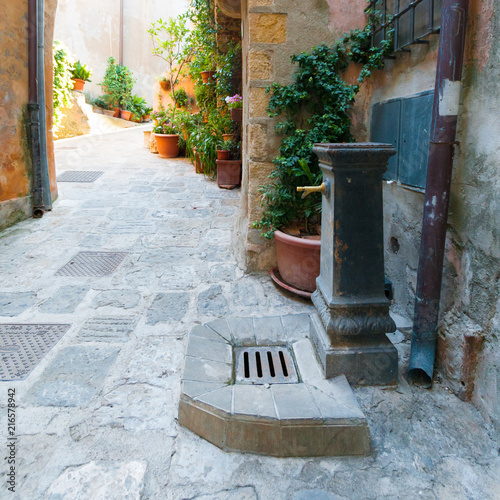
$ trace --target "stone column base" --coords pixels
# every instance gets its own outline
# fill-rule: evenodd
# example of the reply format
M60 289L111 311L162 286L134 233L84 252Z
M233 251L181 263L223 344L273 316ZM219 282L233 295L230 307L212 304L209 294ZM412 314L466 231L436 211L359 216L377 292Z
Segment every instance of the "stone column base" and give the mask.
M398 369L398 354L396 349L385 335L370 336L340 337L337 345L332 344L318 315L312 315L310 325L310 335L325 376L328 379L344 374L350 384L367 386L378 385L382 386L389 385L397 385Z

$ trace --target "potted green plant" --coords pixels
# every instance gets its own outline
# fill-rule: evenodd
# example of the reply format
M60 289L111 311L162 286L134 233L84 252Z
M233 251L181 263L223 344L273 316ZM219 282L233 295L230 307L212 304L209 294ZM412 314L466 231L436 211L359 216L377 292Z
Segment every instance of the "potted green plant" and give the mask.
M179 143L178 124L175 117L175 108L171 107L167 110L163 109L152 114L154 122L153 133L155 137L159 156L163 158L173 158L178 156L180 148Z
M83 91L86 80L90 82L91 70L87 69L86 65L81 64L80 59L73 64L71 71L73 82L73 90L79 91Z
M145 99L137 95L133 95L129 104L129 109L132 113L131 118L132 121L140 123L143 119L143 116L147 107L147 104Z
M159 81L161 89L165 91L169 91L171 88L171 82L164 76L163 76L159 78Z
M218 158L216 162L217 164L217 183L220 188L232 189L240 185L241 181L241 168L240 149L240 143L236 143L231 140L223 140L222 145L225 151L225 157L219 156L219 149L217 152Z
M232 141L230 140L225 140L222 138L218 140L217 147L217 159L220 160L229 160L231 148L232 148Z
M174 92L174 97L176 104L177 108L185 108L188 104L189 98L187 93L185 89L181 88Z
M230 111L230 115L232 120L236 122L241 122L242 118L243 98L238 94L226 97L225 100Z
M132 89L135 82L132 73L128 67L117 64L114 58L110 57L107 62L107 67L103 81L99 84L103 91L105 100L107 101L109 109L115 109L114 117L120 117L120 109L125 109L128 104L131 100L132 94Z
M331 47L324 44L312 48L310 52L292 56L292 62L299 64L290 85L273 84L268 90L271 94L268 111L270 117L282 116L282 120L277 122L275 130L283 136L278 155L274 160L275 170L270 176L272 182L260 188L264 209L263 217L252 225L263 230L263 235L268 238L275 236L278 262L278 270L272 278L286 288L302 295L309 294L316 289L315 279L319 273L320 240L320 216L322 197L321 193L313 193L306 197L297 192L297 187L321 184L322 175L317 158L312 150L314 143L335 142L352 142L350 109L363 81L376 69L382 67L385 58L392 50L389 41L383 41L380 48L371 48L372 27L369 23L364 29L354 30L344 35ZM357 81L349 84L342 75L352 62L362 65ZM305 253L310 248L311 254Z
M148 121L150 120L150 116L154 108L146 106L143 111L143 117L142 115L143 121Z

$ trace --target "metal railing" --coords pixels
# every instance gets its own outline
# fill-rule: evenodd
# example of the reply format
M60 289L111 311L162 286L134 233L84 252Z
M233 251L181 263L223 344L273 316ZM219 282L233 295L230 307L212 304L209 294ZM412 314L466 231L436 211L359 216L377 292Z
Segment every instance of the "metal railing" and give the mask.
M401 51L409 51L406 47L413 44L429 43L428 40L423 40L427 35L439 33L441 18L441 0L413 0L405 7L401 8L401 0L394 0L394 14L388 14L387 4L389 0L371 0L366 10L381 11L381 23L375 29L372 34L372 45L376 46L380 41L387 38L387 32L388 28L394 27L394 52ZM416 33L415 30L415 21L420 17L424 17L426 13L424 8L416 12L416 7L427 1L427 17L428 15L427 29ZM406 19L409 15L409 32L405 33L404 40L401 36L401 22Z

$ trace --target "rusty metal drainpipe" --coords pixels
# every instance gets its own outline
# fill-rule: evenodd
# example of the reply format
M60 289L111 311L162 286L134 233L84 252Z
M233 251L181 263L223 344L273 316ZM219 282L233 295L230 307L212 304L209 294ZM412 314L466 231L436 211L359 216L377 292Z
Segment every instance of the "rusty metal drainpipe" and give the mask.
M411 381L423 387L431 387L437 340L438 320L450 190L460 93L468 4L468 0L443 0L439 48L432 119L422 229L411 350L408 372Z
M29 0L28 7L28 42L29 96L28 108L29 114L29 133L30 139L33 174L32 197L33 212L33 217L38 218L42 217L45 211L44 199L44 189L42 175L42 155L40 137L40 118L39 87L38 82L39 78L38 69L38 11L39 5L38 0Z

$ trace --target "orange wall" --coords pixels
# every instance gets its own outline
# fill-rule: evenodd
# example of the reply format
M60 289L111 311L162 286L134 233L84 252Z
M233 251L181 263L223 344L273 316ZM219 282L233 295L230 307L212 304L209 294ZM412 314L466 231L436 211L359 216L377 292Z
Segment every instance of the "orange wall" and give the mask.
M29 195L32 171L27 130L28 76L28 47L27 18L28 2L25 0L20 2L4 2L0 22L0 31L3 35L0 39L0 202L11 200ZM46 97L49 122L47 128L51 129L52 105L52 36L54 17L57 0L46 0L46 47L46 74L47 88ZM55 179L54 159L51 132L48 136L49 148L49 163L53 195L57 194Z

